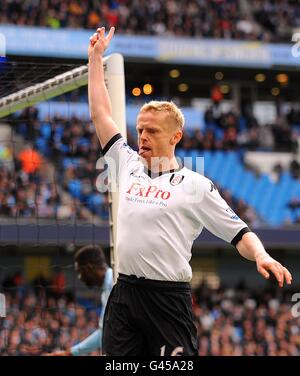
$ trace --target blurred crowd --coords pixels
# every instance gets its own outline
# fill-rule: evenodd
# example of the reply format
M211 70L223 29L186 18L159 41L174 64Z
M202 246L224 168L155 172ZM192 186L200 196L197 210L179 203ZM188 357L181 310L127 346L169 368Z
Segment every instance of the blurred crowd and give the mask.
M34 148L28 146L18 154L15 151L11 146L5 146L6 156L0 155L0 217L10 218L16 220L23 218L30 219L46 219L50 218L61 219L76 219L74 218L86 219L82 206L78 201L74 200L67 205L62 203L60 186L47 174L50 168L48 162L43 161L42 155Z
M68 218L85 218L82 206L86 207L103 220L108 220L108 196L98 191L96 182L103 168L97 164L101 155L101 150L94 126L88 121L75 117L65 118L59 115L40 120L37 108L28 108L12 119L15 131L27 141L34 144L29 152L32 160L33 153L37 154L34 161L29 167L33 165L36 171L32 172L27 171L24 156L26 149L15 158L13 171L9 172L3 163L0 178L0 183L3 205L0 213L12 216L19 215L28 216ZM187 153L192 150L201 152L222 150L227 151L237 151L241 152L250 150L279 151L297 152L299 132L292 124L299 124L294 120L295 114L279 117L274 123L261 126L253 115L242 115L233 109L222 111L220 103L215 102L207 109L204 116L204 127L185 131L184 136L178 146L181 153ZM238 201L227 191L218 188L233 210L250 225L256 225L260 221L253 209L246 205L244 201ZM37 167L45 157L55 165L55 179L46 183L41 173L46 169ZM70 193L74 204L70 212L60 201L60 193L58 187ZM135 131L133 127L128 128L128 142L133 149L137 150ZM300 174L298 163L294 161L291 166L291 174L294 179ZM17 176L20 188L9 195L8 183L15 188L13 183ZM23 195L23 202L13 197ZM280 175L280 166L277 166L276 173ZM22 189L28 184L30 189ZM38 210L34 203L39 202ZM24 212L22 205L27 208Z
M215 103L206 110L204 117L204 130L196 129L190 132L186 131L183 138L178 146L186 150L192 149L213 151L218 150L246 150L253 151L257 150L270 151L276 151L297 152L299 147L298 142L298 138L300 133L299 129L294 127L289 116L278 117L273 123L261 125L253 114L249 115L245 114L242 115L233 109L223 112L219 103Z
M222 287L218 289L211 289L205 284L201 284L193 293L195 321L199 337L199 355L225 356L230 355L291 355L295 356L300 355L300 319L292 315L291 306L291 292L286 290L279 290L271 288L252 290L240 284L233 289ZM54 295L52 290L41 285L41 281L32 288L23 289L20 283L13 288L3 287L1 292L5 293L7 301L7 315L5 319L0 319L0 355L41 355L58 350L66 350L83 339L97 328L97 307L99 303L94 302L87 308L75 301L73 295L59 294ZM99 355L96 351L91 355Z
M250 2L253 14L253 18L263 29L264 40L274 42L291 42L293 34L299 31L300 23L300 3L296 0L281 0L277 1L269 0L255 0Z
M104 220L108 220L108 195L99 193L96 186L97 178L102 170L96 167L101 154L101 150L94 127L90 122L74 117L67 119L57 115L50 119L40 121L37 108L30 108L23 111L14 121L14 127L23 138L34 143L34 147L43 155L54 163L56 172L56 178L78 203L80 207L80 202ZM240 147L237 142L230 142L228 133L237 135L239 133L238 118L231 112L224 115L220 118L210 116L208 111L206 118L206 126L204 136L198 128L192 135L187 133L178 148L189 150L193 149L201 151L206 150L236 150ZM250 225L256 225L257 217L254 211L241 200L235 200L229 192L223 190L219 187L220 192L226 199L233 210ZM136 139L132 131L128 130L128 142L133 149L137 150ZM218 141L214 135L218 133Z
M21 113L18 117L14 119L16 131L28 142L33 142L35 148L42 155L52 162L55 167L55 181L52 182L55 186L59 186L70 193L74 202L77 217L84 219L84 212L80 211L80 207L83 204L93 212L104 220L108 220L108 199L107 194L102 194L98 192L96 185L97 179L102 169L96 165L101 155L101 150L94 126L90 122L79 119L75 117L67 118L56 116L50 119L46 119L41 122L38 118L38 110L35 108L28 108ZM66 210L61 210L62 216Z
M77 304L71 299L64 297L57 299L50 297L42 300L33 292L29 292L25 294L18 293L16 294L6 294L8 310L7 315L5 319L0 319L0 355L8 355L12 356L21 355L43 355L61 349L69 349L72 345L77 343L84 339L96 329L98 321L96 310L87 310L83 307Z
M39 153L31 149L26 149L17 156L13 156L13 151L11 147L6 147L6 157L0 158L0 216L16 218L20 217L29 218L27 217L51 218L55 217L60 203L59 196L54 183L47 180L47 177L41 175L39 171L42 161Z
M242 5L239 0L191 0L185 3L179 0L105 0L101 1L85 0L67 0L63 2L56 0L3 0L0 4L0 20L1 24L7 23L12 24L34 26L44 26L57 29L66 27L75 28L95 29L100 25L117 27L119 33L133 34L189 36L270 41L290 41L293 30L299 26L300 5L297 1L289 0L282 0L278 1L266 0L244 1Z
M246 288L242 284L233 289L223 288L212 290L202 284L195 292L194 312L196 317L200 342L199 355L225 356L230 355L262 356L266 355L273 356L300 356L300 321L299 317L294 316L291 307L291 292L269 288L253 290Z

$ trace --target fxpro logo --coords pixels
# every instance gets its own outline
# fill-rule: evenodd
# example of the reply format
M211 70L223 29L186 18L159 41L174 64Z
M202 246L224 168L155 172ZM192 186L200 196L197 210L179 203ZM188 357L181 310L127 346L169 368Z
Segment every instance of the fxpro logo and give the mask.
M129 189L126 193L131 195L143 197L148 198L148 197L152 198L156 198L160 199L167 200L170 198L171 194L169 191L164 191L153 185L150 185L147 187L140 186L142 185L138 183L133 183Z

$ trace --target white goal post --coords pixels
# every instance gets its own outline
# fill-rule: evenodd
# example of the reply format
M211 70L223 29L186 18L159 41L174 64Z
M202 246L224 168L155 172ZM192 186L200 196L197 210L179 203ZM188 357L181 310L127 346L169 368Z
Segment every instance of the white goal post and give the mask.
M88 84L88 66L84 65L80 67L56 76L41 83L36 84L14 93L0 99L0 119L15 112L26 108L79 88ZM120 131L126 140L126 108L125 87L124 64L124 60L121 54L114 53L104 58L105 82L108 90L112 105L113 120L116 122ZM118 262L115 247L116 243L117 229L118 193L109 193L110 219L109 218L110 234L111 263L114 271L114 277L116 280L117 274L116 268Z

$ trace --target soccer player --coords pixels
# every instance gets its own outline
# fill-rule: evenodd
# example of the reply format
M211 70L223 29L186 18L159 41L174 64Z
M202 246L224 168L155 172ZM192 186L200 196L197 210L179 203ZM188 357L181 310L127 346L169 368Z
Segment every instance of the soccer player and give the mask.
M107 265L103 251L101 248L93 245L88 245L78 250L75 256L75 269L78 275L78 278L90 288L94 286L100 287L102 308L99 323L99 328L83 341L74 346L70 350L64 351L58 351L50 354L54 356L71 356L84 355L96 350L100 353L102 341L102 335L104 311L108 298L113 286L113 273L111 268Z
M259 239L229 207L219 194L214 184L204 176L179 165L175 157L175 147L183 136L184 117L179 108L172 102L153 101L143 106L138 115L136 125L139 149L138 153L132 150L125 142L112 118L111 104L104 81L103 54L115 33L112 27L106 36L103 26L91 37L88 51L89 61L89 71L88 88L90 112L106 160L110 169L115 164L119 198L117 249L118 255L118 279L109 298L105 312L103 336L103 353L110 356L171 355L198 355L198 349L196 329L193 323L190 283L192 272L189 264L193 241L198 237L204 227L217 236L234 245L243 257L256 262L258 272L268 279L271 271L275 276L281 288L285 281L290 285L292 278L290 272L267 253Z

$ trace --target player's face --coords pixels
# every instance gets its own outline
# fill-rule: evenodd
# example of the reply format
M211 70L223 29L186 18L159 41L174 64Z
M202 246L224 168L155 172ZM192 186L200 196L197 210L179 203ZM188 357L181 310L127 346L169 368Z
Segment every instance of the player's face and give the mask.
M83 265L79 265L75 262L75 269L77 273L78 277L86 286L92 288L90 287L96 286L100 287L103 285L105 276L106 268L91 264Z
M182 135L182 131L178 131L174 125L167 121L166 113L161 112L150 111L146 112L143 112L138 115L136 128L137 130L138 138L139 154L147 163L151 167L151 158L164 157L171 159L174 155L174 149L176 144L180 139Z

